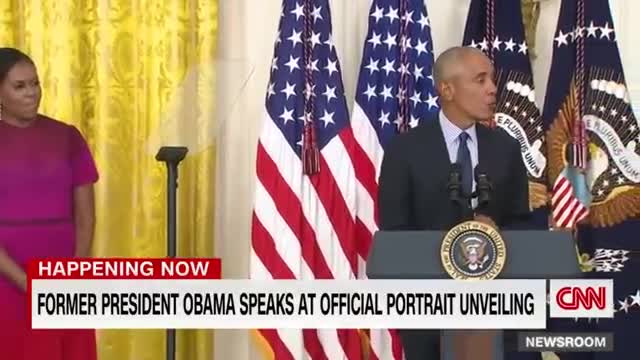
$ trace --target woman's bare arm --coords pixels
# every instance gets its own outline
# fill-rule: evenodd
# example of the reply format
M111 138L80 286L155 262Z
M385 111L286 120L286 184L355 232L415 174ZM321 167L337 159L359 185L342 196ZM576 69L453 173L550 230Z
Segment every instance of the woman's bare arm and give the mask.
M7 278L17 285L18 287L24 291L26 291L26 285L27 283L26 274L22 268L10 257L4 248L0 247L0 273Z
M90 255L94 234L95 221L94 194L93 185L85 185L76 188L74 191L74 219L76 235L76 244L75 257L87 257Z

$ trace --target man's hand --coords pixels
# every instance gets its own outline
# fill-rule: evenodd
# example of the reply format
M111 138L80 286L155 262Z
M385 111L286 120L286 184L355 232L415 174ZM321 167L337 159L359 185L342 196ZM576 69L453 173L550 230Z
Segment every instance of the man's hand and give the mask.
M480 214L476 214L474 217L474 220L491 226L497 230L499 228L498 227L493 220L488 216Z

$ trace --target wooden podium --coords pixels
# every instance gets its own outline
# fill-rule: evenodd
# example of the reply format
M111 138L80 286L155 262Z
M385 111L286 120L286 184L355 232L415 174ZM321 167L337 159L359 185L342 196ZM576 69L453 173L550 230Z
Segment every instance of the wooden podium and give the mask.
M552 279L556 278L569 279L582 277L573 239L570 232L538 230L514 230L500 232L506 246L506 260L498 279ZM375 234L371 250L368 257L366 271L369 279L451 279L442 264L440 256L441 243L447 232L441 231L380 231ZM504 356L504 347L503 330L442 329L441 334L441 360L502 360ZM406 360L425 360L408 358Z

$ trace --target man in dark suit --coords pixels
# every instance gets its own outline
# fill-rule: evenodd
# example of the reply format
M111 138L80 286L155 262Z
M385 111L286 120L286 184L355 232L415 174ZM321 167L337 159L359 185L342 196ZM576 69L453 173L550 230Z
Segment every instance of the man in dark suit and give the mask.
M488 58L478 49L467 47L454 47L442 53L434 65L434 79L441 106L441 112L430 119L423 119L420 126L394 138L387 148L382 162L379 183L379 210L381 230L447 230L456 224L462 222L460 206L465 206L468 218L483 222L498 228L504 228L529 214L528 181L518 142L500 128L489 128L477 123L492 118L496 102L496 89L493 66ZM490 204L479 208L475 199L463 205L457 205L450 198L447 186L453 163L458 164L461 177L462 192L470 196L476 188L474 169L483 169L493 186ZM399 330L407 360L440 359L439 330Z

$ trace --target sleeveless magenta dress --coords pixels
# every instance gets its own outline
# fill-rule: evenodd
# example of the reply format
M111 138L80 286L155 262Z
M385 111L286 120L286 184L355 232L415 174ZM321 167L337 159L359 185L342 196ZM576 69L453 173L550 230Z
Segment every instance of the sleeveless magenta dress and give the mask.
M97 182L98 174L93 158L84 138L75 127L40 115L38 120L26 128L19 128L0 120L0 245L16 262L24 267L29 259L36 257L73 257L75 249L75 230L73 220L73 190L76 186ZM92 360L96 358L95 330L32 330L28 327L26 303L26 294L0 274L0 358L16 360Z

